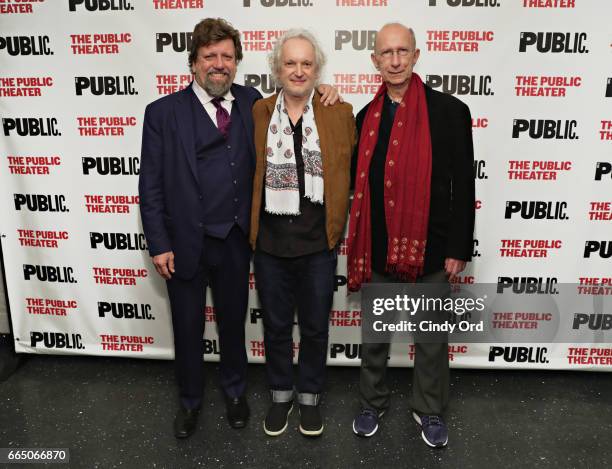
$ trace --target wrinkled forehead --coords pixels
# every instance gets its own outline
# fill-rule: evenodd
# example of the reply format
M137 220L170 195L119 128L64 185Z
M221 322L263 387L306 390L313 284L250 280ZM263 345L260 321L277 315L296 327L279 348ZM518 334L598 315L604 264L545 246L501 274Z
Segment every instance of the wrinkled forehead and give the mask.
M235 54L235 46L231 38L226 38L218 41L208 43L200 46L197 53L226 53Z
M414 38L410 30L399 25L384 26L377 34L376 39L376 50L405 48L410 49L414 48L415 42Z
M285 41L281 49L281 56L283 60L290 58L295 58L311 60L315 60L315 52L314 47L306 38L295 37L297 38L291 38Z

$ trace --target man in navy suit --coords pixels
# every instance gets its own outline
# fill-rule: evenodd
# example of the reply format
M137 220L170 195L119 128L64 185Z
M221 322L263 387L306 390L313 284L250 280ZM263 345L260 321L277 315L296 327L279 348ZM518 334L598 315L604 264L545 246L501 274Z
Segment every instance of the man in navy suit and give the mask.
M149 249L157 272L166 280L172 312L176 370L181 404L173 424L176 438L186 438L194 432L201 403L204 379L202 367L205 295L205 287L210 285L214 300L220 347L220 382L226 398L228 423L235 428L243 428L250 414L245 395L247 362L244 325L248 301L248 285L251 250L248 241L252 187L255 164L251 105L262 96L256 89L233 84L238 64L243 57L239 32L223 19L206 18L195 26L188 62L195 79L186 89L159 99L146 107L144 119L139 190L141 215Z

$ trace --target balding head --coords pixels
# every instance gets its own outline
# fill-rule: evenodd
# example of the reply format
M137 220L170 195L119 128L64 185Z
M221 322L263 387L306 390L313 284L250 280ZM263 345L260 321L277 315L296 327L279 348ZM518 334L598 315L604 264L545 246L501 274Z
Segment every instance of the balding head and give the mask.
M383 26L378 32L376 37L375 50L377 53L380 49L380 44L387 40L387 36L393 36L405 40L410 49L415 50L416 48L416 38L413 29L396 22L397 23L389 23Z

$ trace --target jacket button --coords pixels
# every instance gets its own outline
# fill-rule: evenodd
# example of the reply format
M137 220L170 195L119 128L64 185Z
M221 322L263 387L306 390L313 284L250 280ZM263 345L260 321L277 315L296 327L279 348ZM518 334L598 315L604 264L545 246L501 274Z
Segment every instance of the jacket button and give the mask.
M238 198L234 198L234 202L238 203L236 202L238 202Z
M203 223L201 222L199 222L198 225L200 228L203 227Z
M234 162L230 162L230 166L233 166L231 167L235 166L235 163Z
M233 180L233 184L236 185L237 184L237 180Z

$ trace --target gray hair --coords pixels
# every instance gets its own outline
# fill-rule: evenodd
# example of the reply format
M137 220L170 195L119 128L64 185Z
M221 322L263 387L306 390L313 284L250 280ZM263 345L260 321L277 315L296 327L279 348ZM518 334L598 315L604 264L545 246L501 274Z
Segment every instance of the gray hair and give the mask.
M278 39L268 57L270 69L275 81L279 83L278 77L281 67L281 63L282 47L289 39L300 38L309 42L313 47L315 54L315 67L317 75L320 76L322 70L326 62L326 58L324 53L317 40L312 33L304 29L298 28L294 28L285 32L283 36Z

